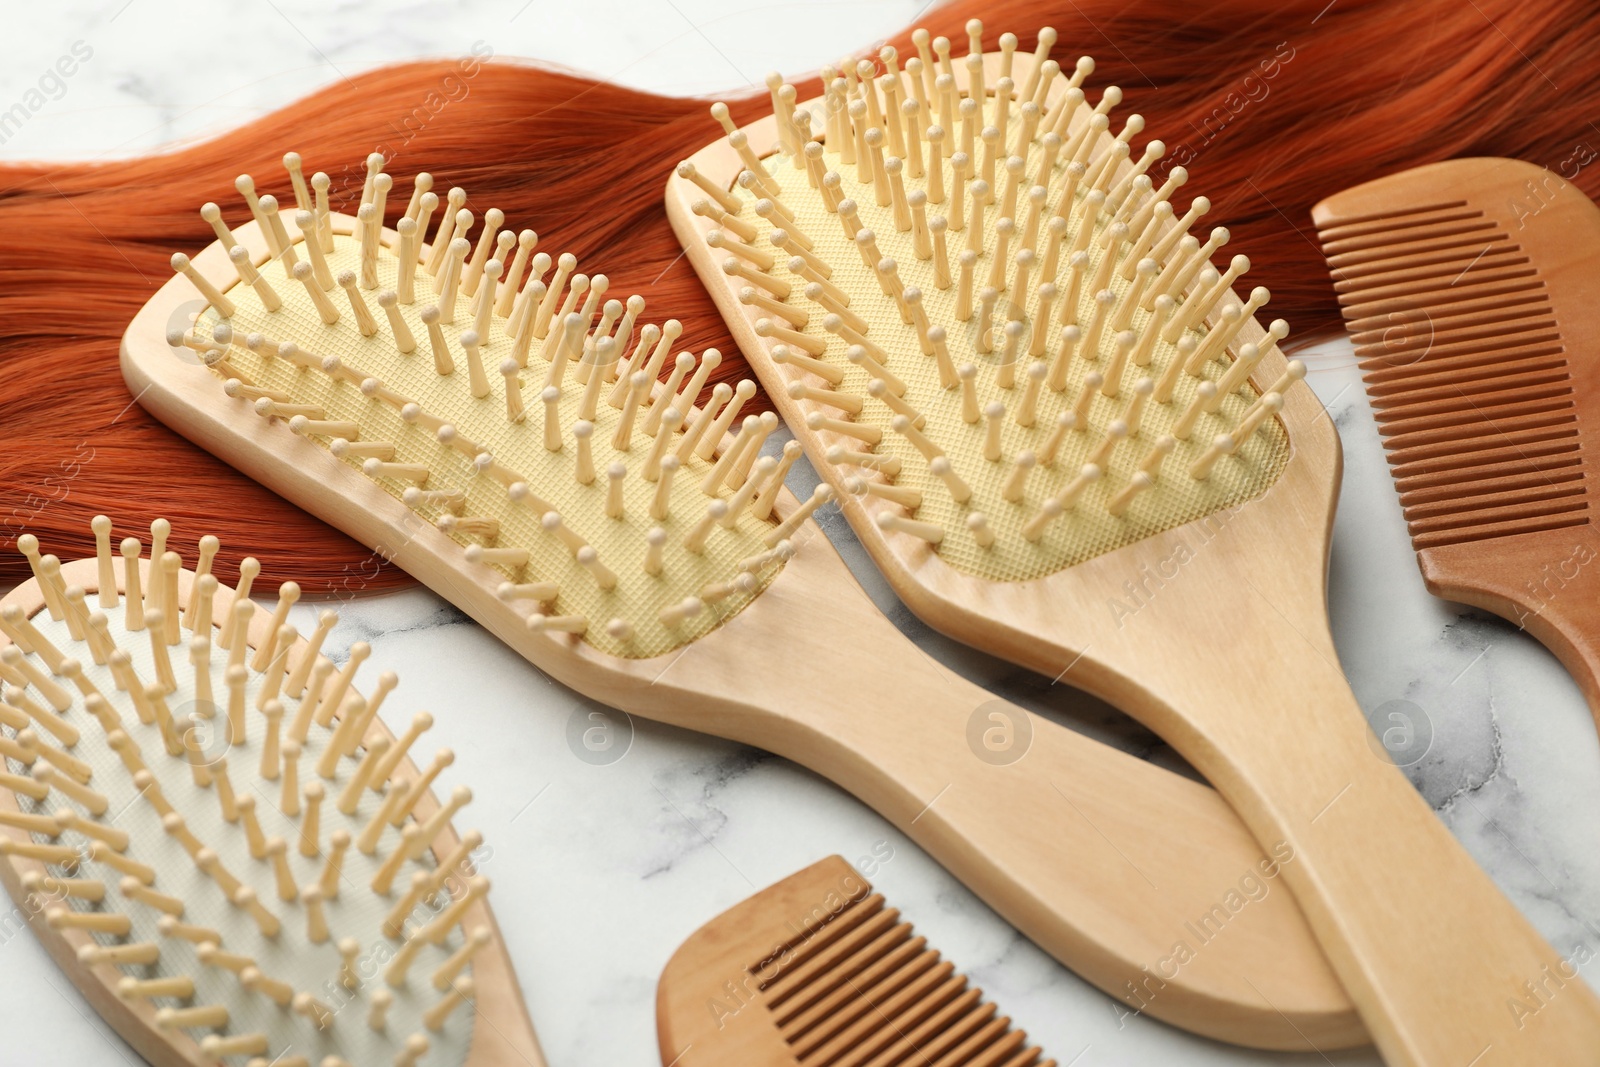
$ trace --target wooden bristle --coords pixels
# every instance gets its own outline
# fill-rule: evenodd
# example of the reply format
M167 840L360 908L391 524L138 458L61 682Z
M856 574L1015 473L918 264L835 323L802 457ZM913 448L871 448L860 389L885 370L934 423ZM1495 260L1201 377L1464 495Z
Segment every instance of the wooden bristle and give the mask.
M466 191L452 188L444 204L419 181L396 235L381 233L383 201L391 182L370 160L360 209L322 229L320 209L294 212L294 230L247 178L239 185L266 228L231 231L228 239L253 249L238 261L241 278L270 277L273 299L244 283L225 285L201 277L187 257L174 258L174 268L192 279L211 306L193 332L221 328L214 369L221 377L219 400L242 418L259 417L333 453L462 547L464 566L488 568L514 592L504 601L553 641L585 641L613 654L638 658L661 654L713 628L764 589L782 560L685 625L665 625L660 614L704 587L734 582L738 561L758 555L783 515L762 492L770 468L755 462L767 432L741 435L736 463L716 459L755 383L719 390L706 411L699 404L721 354L676 352L679 323L643 324L644 298L611 293L607 275L582 271L574 254L537 252L534 231L516 232L497 208L468 209ZM730 215L743 201L715 187L702 191L704 218L725 224L715 241L734 271L749 270L753 303L785 331L806 323L781 302L791 289L766 273L781 260L809 255L810 238L792 224L774 246L754 223ZM697 536L694 527L704 508L687 499L720 466L709 495L723 498L731 520ZM307 679L290 668L286 687L292 692ZM261 266L260 244L283 264ZM664 546L649 537L658 525L669 534Z
M1288 458L1287 434L1268 407L1246 428L1240 423L1265 390L1252 379L1253 358L1270 349L1252 322L1271 294L1258 286L1246 300L1232 295L1251 265L1241 254L1215 269L1209 261L1230 238L1218 227L1204 245L1185 232L1211 209L1199 196L1181 214L1169 199L1188 179L1181 167L1153 177L1167 146L1154 138L1135 148L1143 118L1112 119L1123 93L1111 86L1091 106L1078 86L1093 63L1066 79L1057 65L1012 54L1018 38L1005 34L997 58L975 52L927 84L929 60L917 55L914 75L890 59L884 72L865 62L827 91L826 121L796 136L780 113L778 156L755 159L752 133L734 128L725 141L745 167L734 186L739 206L699 204L688 222L705 244L695 263L708 284L735 292L749 320L735 327L755 360L771 355L777 404L830 482L862 482L846 512L861 527L859 505L884 538L994 580L1035 578L1248 499L1269 487ZM1137 467L1152 441L1170 433L1177 455L1162 477ZM793 106L794 92L779 82L771 94L780 112ZM1216 452L1213 441L1237 429L1237 446Z

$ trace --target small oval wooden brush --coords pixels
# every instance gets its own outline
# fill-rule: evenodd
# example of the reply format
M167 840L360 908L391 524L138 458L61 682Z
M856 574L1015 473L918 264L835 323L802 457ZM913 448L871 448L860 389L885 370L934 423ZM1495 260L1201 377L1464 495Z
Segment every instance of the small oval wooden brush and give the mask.
M1507 1005L1524 982L1568 966L1488 880L1395 767L1374 757L1370 731L1339 669L1325 614L1326 557L1340 467L1336 430L1278 347L1289 327L1254 322L1271 293L1233 294L1250 263L1209 264L1229 235L1186 232L1210 209L1204 198L1172 206L1188 172L1161 168L1162 142L1131 150L1145 123L1134 114L1112 129L1120 88L1086 99L1087 56L1068 74L1048 55L1056 35L1044 30L1037 54L1019 54L1009 33L987 54L975 20L963 60L942 40L902 62L894 50L824 73L824 96L802 103L777 79L773 115L739 129L714 105L726 136L684 162L666 186L667 207L679 237L758 375L889 582L919 616L954 637L1095 693L1154 728L1216 785L1263 844L1288 842L1296 858L1284 873L1386 1060L1396 1064L1568 1062L1600 1049L1600 1000L1576 982L1527 1028Z
M391 184L374 158L356 217L327 212L321 193L293 218L245 177L239 183L261 216L193 257L175 258L176 275L128 327L123 370L139 401L179 432L400 564L561 682L617 708L769 749L818 771L875 808L1052 955L1136 1009L1224 1039L1303 1048L1304 1038L1360 1041L1352 1010L1286 893L1275 892L1236 915L1224 906L1228 931L1178 968L1161 964L1247 878L1273 865L1214 793L1007 704L932 662L873 607L808 514L830 497L826 486L800 504L781 485L799 446L757 457L777 418L743 413L753 381L694 404L717 353L674 353L677 323L640 324L641 299L620 300L569 256L539 252L534 231L512 231L493 207L478 217L459 188L441 200L423 179L392 233L376 226ZM1275 990L1269 1006L1251 987Z
M662 972L657 994L657 1027L662 1063L686 1067L845 1067L867 1063L953 1067L1056 1067L1005 1015L947 961L840 856L831 856L765 889L704 924L674 954Z
M1592 337L1600 326L1600 280L1588 264L1600 241L1600 207L1548 169L1514 159L1478 158L1446 161L1393 175L1337 194L1316 205L1313 216L1365 377L1421 571L1430 593L1493 611L1525 629L1550 648L1578 681L1596 717L1600 714L1600 575L1596 573L1587 473L1593 446L1585 429L1585 412L1600 400L1593 364L1568 357L1570 339Z
M284 620L298 590L287 582L274 613L253 604L248 587L221 589L209 570L216 539L204 537L194 571L163 547L170 525L154 523L148 557L133 536L112 550L112 522L94 519L99 558L66 562L41 555L38 576L0 600L0 754L0 880L55 961L107 1022L151 1063L164 1067L225 1063L284 1067L449 1064L503 1067L544 1063L509 957L488 904L483 835L450 826L472 793L459 785L442 805L431 788L451 757L446 748L421 772L408 755L432 719L420 713L397 739L377 714L398 680L386 672L365 697L351 683L366 650L359 642L341 667L319 653L336 616L326 611L308 642Z

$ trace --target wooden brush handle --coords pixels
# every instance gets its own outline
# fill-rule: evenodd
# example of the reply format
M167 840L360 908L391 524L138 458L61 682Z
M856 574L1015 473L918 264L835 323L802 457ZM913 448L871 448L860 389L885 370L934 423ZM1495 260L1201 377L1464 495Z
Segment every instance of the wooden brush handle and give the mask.
M1231 675L1195 648L1179 652L1164 676L1187 676L1188 684L1165 694L1185 715L1164 724L1270 850L1281 841L1294 850L1282 870L1388 1064L1445 1067L1591 1062L1600 1048L1600 1001L1481 870L1393 763L1372 734L1340 670L1318 603L1299 613L1277 595L1270 606L1246 590L1253 602L1233 605L1228 638L1253 648L1251 667Z
M798 554L757 602L688 648L647 687L596 694L621 707L767 748L824 775L881 813L1038 945L1120 1000L1120 1011L1150 1015L1221 1040L1270 1048L1347 1047L1367 1039L1272 861L1213 790L1096 743L1003 701L942 667L904 637L869 600L817 529L801 535ZM1221 904L1228 930L1189 958L1174 958L1174 947ZM783 650L753 665L751 652Z
M1260 1030L1258 987L1281 990L1287 1008L1322 1047L1344 1046L1363 1039L1354 1017L1326 1015L1326 1005L1344 999L1313 945L1302 942L1301 918L1276 869L1214 791L1175 775L1155 776L1133 756L1088 746L1060 725L993 698L989 693L915 656L882 655L882 691L840 670L825 684L822 670L810 682L817 695L851 714L848 721L834 721L828 737L814 736L779 750L821 771L882 814L1036 943L1121 1000L1121 1012L1160 1008L1163 1018L1191 1030L1263 1046L1305 1048L1304 1042ZM1179 969L1173 981L1150 981L1142 969L1156 970L1188 934L1183 920L1198 920L1244 881L1257 888L1276 912L1252 914L1255 930L1238 929L1237 956L1203 955ZM1007 757L1006 745L1027 750L1014 764L986 762ZM1288 953L1266 967L1277 934ZM1159 827L1145 821L1154 807L1170 815ZM1129 930L1121 917L1130 912L1147 918ZM1138 805L1128 804L1130 789L1142 791Z
M1424 549L1417 556L1428 590L1435 595L1491 611L1531 634L1553 652L1581 687L1598 725L1600 721L1600 546L1587 526Z

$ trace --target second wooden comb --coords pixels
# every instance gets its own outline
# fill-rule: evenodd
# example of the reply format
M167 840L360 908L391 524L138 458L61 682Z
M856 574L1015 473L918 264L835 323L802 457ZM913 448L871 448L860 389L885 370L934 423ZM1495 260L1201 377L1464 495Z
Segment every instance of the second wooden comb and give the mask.
M1432 594L1492 611L1525 629L1548 647L1577 679L1594 713L1600 717L1600 568L1592 538L1589 476L1597 444L1584 416L1600 414L1600 367L1593 359L1570 359L1568 342L1600 333L1600 275L1590 260L1600 245L1600 208L1551 170L1508 158L1470 158L1427 165L1348 189L1316 205L1312 214L1358 354L1425 584Z
M1056 1065L932 947L841 856L826 858L749 898L701 927L669 960L658 986L657 1019L662 1062L679 1067L846 1067L865 1064L905 1067L1052 1067Z

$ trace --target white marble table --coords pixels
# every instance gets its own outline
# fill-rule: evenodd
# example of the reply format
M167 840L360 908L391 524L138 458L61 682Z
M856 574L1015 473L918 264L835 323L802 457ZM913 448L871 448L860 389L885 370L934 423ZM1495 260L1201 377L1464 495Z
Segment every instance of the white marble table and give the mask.
M341 641L372 640L374 669L396 668L403 679L389 713L428 707L478 795L469 821L491 841L498 908L540 1036L555 1067L656 1063L653 992L662 964L687 933L722 909L829 852L856 858L887 842L894 855L873 882L1060 1061L1069 1065L1378 1063L1373 1053L1262 1055L1204 1041L1143 1019L1120 1021L1111 1001L1044 956L871 811L819 778L762 752L638 720L625 757L602 766L579 760L566 741L568 719L588 709L431 593L411 592L354 601L342 609ZM389 10L366 4L176 0L60 0L13 15L0 77L0 110L23 98L78 41L93 51L0 145L0 158L114 158L230 128L332 80L390 59L461 52L488 40L497 54L545 59L660 92L705 92L750 82L769 69L803 71L911 21L922 0L863 0L755 5L732 0L424 1ZM1404 700L1430 724L1434 741L1410 776L1476 858L1563 954L1600 944L1600 745L1577 687L1547 652L1507 623L1430 598L1423 589L1348 345L1338 340L1309 353L1310 383L1329 407L1346 444L1346 475L1334 543L1331 611L1341 657L1364 708ZM0 940L0 1064L137 1062L23 932ZM1181 764L1161 743L1098 701L954 646L915 623L874 574L837 518L829 532L883 607L930 652L1005 696L1170 767ZM860 20L849 41L807 11Z

